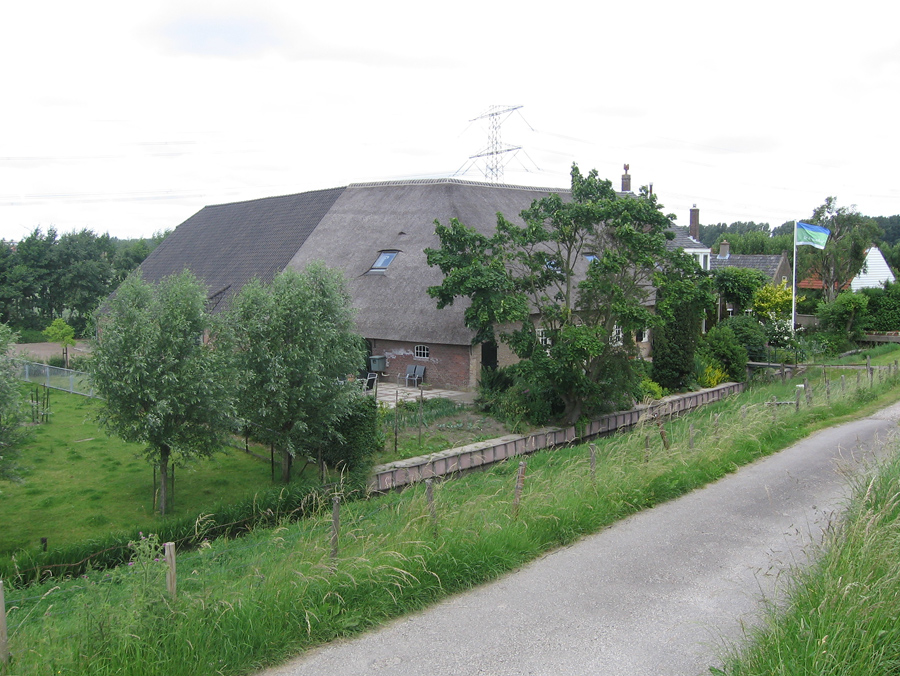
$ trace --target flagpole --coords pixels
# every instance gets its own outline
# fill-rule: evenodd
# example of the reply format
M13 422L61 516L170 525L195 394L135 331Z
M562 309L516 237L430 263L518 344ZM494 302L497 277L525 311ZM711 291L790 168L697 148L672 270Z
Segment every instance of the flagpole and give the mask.
M797 282L796 278L797 270L796 260L797 246L797 223L795 219L793 230L793 260L792 267L793 271L792 292L792 317L791 328L792 336L795 336L796 316L796 288Z

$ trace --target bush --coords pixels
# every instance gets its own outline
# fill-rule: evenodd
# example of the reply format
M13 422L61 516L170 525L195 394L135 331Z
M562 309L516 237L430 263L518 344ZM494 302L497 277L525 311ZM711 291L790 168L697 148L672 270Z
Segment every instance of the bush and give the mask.
M762 361L766 355L766 331L762 324L754 317L747 315L736 315L723 320L720 325L730 328L738 341L746 350L749 360L756 361Z
M827 332L833 334L844 334L851 340L857 340L863 337L862 329L868 322L868 307L869 299L867 295L844 290L832 303L820 303L817 310L820 326Z
M665 391L659 384L644 376L640 384L640 400L652 399L655 400L660 399L666 395Z
M886 283L884 288L866 289L860 290L868 299L868 320L865 329L879 333L883 332L900 331L900 283Z
M711 329L706 335L703 343L699 350L709 365L720 365L732 381L742 382L746 379L747 350L739 343L735 334L729 327L719 324Z
M66 366L64 357L58 355L55 355L48 357L46 362L48 366L60 368L65 368Z
M352 400L349 413L336 424L336 430L340 436L335 442L327 445L323 450L323 460L336 469L347 474L348 484L355 489L364 488L372 462L372 458L384 448L385 440L382 427L379 422L378 403L373 396L361 395Z

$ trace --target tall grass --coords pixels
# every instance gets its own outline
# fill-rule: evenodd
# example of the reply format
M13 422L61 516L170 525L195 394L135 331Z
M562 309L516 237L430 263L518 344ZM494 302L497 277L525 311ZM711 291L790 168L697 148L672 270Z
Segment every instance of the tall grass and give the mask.
M747 645L734 649L721 673L736 676L815 674L820 675L864 676L900 673L900 499L900 455L896 455L864 481L857 481L850 507L844 517L835 523L815 553L817 563L809 568L796 570L787 592L786 604L772 600L762 626L750 631Z
M597 441L596 469L592 473L587 445L530 455L521 505L513 511L512 504L518 461L435 485L437 521L433 522L423 486L342 506L338 557L331 559L331 515L327 500L309 519L251 533L236 541L220 540L179 556L178 600L167 598L158 549L140 539L131 566L7 593L13 660L9 674L242 674L324 641L348 636L453 593L494 578L551 549L571 542L627 515L699 487L806 434L810 428L868 405L868 399L896 399L897 377L857 394L852 388L826 406L818 395L812 408L777 407L775 422L767 399L792 400L795 382L758 388L685 417L663 422L670 449L664 447L657 420L647 420L633 432ZM690 442L691 425L695 433L693 448Z

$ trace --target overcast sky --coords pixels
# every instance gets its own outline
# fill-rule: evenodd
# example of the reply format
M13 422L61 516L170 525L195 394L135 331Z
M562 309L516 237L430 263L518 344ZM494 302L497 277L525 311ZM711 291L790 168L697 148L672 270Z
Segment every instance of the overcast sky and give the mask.
M504 182L564 188L573 161L620 185L623 164L629 163L634 187L652 182L664 206L685 226L691 204L698 204L702 223L760 220L774 226L809 214L830 195L870 216L900 214L900 4L894 0L713 2L657 0L605 2L356 2L249 1L6 2L0 12L1 105L0 112L0 238L18 240L37 227L63 232L85 228L119 237L136 237L175 227L205 205L341 186L354 182L447 176L468 168L462 178L484 180L482 165L468 161L488 144L488 122L471 120L495 105L524 106L503 119L502 142L523 148L506 156Z

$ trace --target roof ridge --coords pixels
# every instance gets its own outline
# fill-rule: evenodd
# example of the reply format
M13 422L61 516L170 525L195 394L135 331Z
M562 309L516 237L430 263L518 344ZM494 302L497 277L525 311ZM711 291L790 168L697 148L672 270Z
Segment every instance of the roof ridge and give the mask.
M570 193L571 189L554 187L528 186L500 183L492 183L468 180L451 177L441 177L437 178L412 179L396 179L381 181L377 181L350 183L347 187L352 188L381 187L411 185L430 185L451 184L492 188L510 189L534 192L545 192Z

